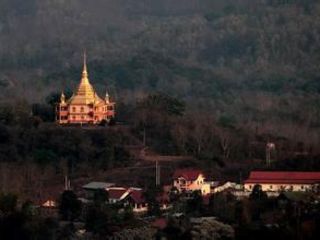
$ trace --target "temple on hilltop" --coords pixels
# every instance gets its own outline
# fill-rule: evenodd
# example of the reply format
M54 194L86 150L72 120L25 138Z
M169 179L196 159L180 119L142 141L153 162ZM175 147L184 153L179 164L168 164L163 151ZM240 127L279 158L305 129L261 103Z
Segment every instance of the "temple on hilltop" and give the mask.
M79 85L76 93L74 93L70 99L66 99L65 95L62 93L58 104L56 110L56 121L60 124L98 124L104 121L110 121L115 115L114 106L115 108L115 103L110 100L108 93L107 92L104 99L99 97L92 86L89 81L87 69L86 58L86 54L84 54L84 59L82 75L81 81Z

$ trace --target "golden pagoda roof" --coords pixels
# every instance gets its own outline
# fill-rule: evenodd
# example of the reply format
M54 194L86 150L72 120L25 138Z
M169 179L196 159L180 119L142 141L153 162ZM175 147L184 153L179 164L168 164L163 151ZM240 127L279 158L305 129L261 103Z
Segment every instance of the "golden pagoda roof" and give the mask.
M76 93L69 99L68 103L71 104L80 105L95 104L103 101L96 93L93 87L90 83L88 76L86 60L86 54L84 54L84 61L83 66L82 77Z

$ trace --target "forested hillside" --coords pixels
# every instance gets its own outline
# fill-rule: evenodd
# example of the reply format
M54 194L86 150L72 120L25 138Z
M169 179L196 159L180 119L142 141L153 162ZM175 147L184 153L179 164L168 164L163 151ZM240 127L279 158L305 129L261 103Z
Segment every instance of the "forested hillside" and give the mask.
M0 83L1 99L7 102L24 101L30 103L43 102L50 93L65 90L73 90L80 78L81 62L81 54L86 48L89 58L89 71L91 80L100 93L108 89L113 97L120 103L119 114L122 113L121 105L129 107L137 99L151 92L160 91L187 102L187 113L203 112L212 116L218 121L223 120L245 128L254 129L258 126L269 133L313 143L318 143L320 92L320 4L315 0L178 0L174 1L168 0L95 0L91 1L81 0L0 0Z

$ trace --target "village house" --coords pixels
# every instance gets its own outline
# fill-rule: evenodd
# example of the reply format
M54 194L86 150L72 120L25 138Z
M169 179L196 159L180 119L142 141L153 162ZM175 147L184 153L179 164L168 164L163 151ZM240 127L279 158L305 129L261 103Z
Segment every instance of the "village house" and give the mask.
M130 189L129 189L122 187L111 187L107 189L108 195L108 199L110 204L113 204L119 202L125 198L129 193L130 195Z
M134 213L142 213L147 212L148 208L148 205L144 196L142 190L137 190L135 189L130 191L130 194L127 195L123 201L124 205L129 205L131 206Z
M262 190L267 192L296 191L310 191L319 188L320 182L320 172L293 172L273 171L275 172L269 171L252 171L249 176L249 177L244 183L244 187L245 191L252 191L254 185L261 185Z
M176 170L173 176L173 186L180 192L186 192L201 191L201 195L206 195L211 193L211 184L205 181L205 177L203 173L199 170L191 169L180 169Z
M115 185L114 183L100 182L91 182L83 186L82 187L82 188L85 192L85 197L88 199L93 199L96 192L100 190L106 190L107 192L107 189Z
M129 188L126 195L126 193L125 193L120 201L124 204L124 206L130 205L131 206L134 213L142 213L147 212L148 208L148 204L145 198L143 190L138 188ZM159 203L161 211L162 210L167 210L169 207L169 199L168 194L164 193L156 197L157 202Z

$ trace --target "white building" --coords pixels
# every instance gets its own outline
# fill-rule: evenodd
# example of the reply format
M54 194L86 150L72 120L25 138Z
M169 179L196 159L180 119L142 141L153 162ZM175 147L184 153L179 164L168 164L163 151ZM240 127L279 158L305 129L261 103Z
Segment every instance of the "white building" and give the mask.
M206 182L205 181L205 177L203 173L201 171L192 169L180 169L175 171L173 178L173 186L177 188L179 192L184 192L201 191L201 194L204 195L210 194L211 190L211 184Z
M293 172L273 171L275 172L267 171L254 171L250 173L250 174L248 179L244 182L244 187L245 191L252 191L254 185L261 185L262 190L268 192L294 191L310 191L315 189L319 187L320 181L320 172Z

